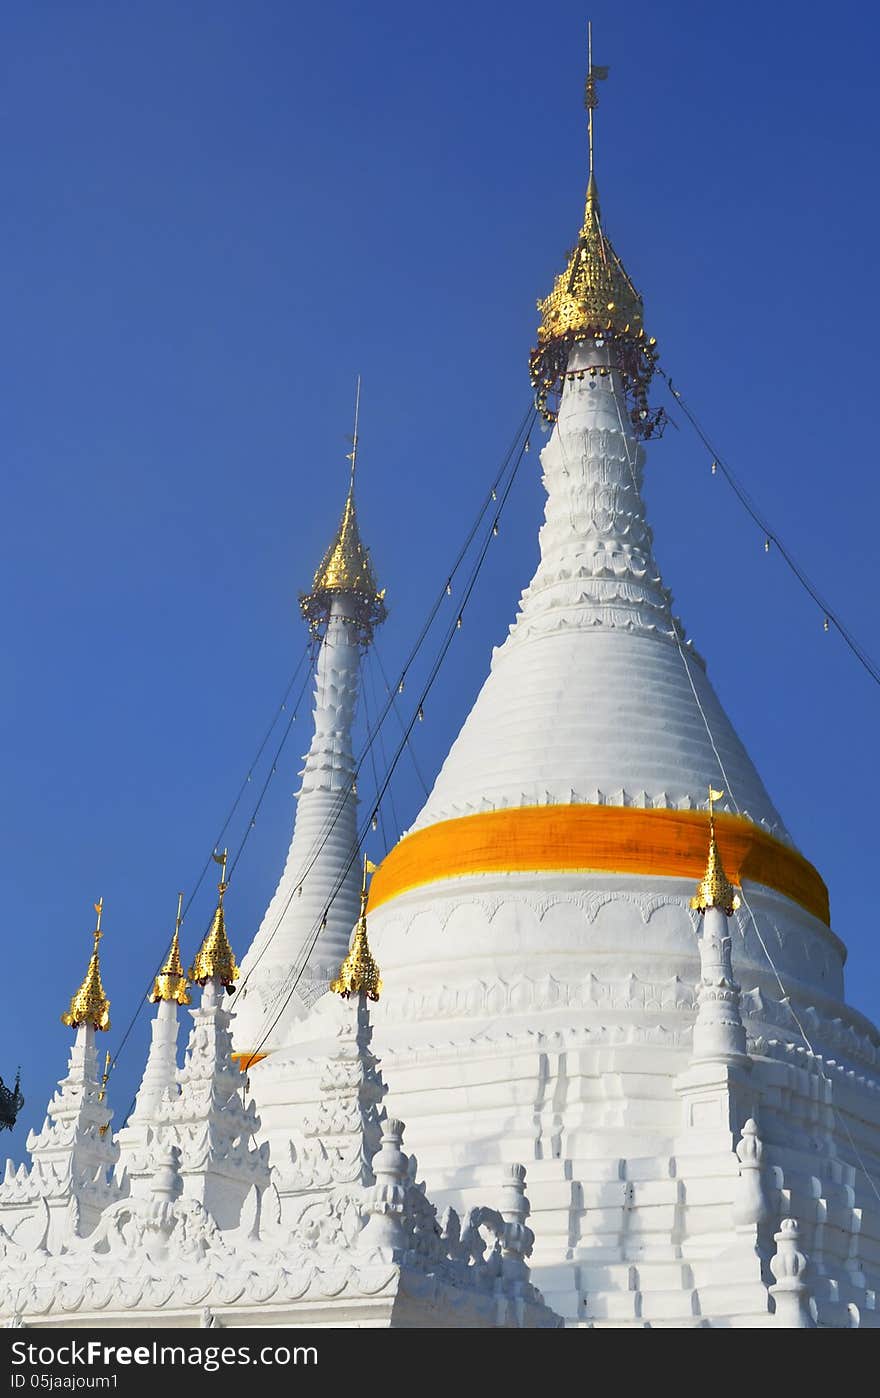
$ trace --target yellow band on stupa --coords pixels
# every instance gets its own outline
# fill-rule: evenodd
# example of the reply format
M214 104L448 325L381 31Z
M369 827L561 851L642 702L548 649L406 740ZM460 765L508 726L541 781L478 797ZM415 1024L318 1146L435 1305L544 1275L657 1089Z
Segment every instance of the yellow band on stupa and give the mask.
M700 879L705 871L709 819L706 812L585 805L558 805L487 812L440 822L409 835L393 848L373 877L369 899L369 911L418 886L469 875L510 872L564 871ZM715 813L716 837L728 878L740 886L743 879L764 885L791 899L827 925L830 921L828 891L818 872L804 857L743 817Z

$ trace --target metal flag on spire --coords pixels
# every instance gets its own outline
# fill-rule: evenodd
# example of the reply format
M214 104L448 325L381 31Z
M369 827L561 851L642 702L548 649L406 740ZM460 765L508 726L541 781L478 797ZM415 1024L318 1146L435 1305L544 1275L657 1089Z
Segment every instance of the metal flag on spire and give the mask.
M592 59L592 23L588 20L588 69L585 84L585 96L584 101L588 116L589 150L589 172L592 177L594 160L593 112L598 104L598 94L596 88L596 81L608 79L609 67L594 65Z

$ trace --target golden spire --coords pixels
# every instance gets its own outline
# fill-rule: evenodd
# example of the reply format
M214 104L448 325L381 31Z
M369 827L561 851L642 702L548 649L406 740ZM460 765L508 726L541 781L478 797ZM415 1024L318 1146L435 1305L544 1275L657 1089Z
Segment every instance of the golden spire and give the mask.
M713 789L710 784L709 791L709 812L710 830L709 849L706 870L689 905L692 909L703 913L710 908L718 908L729 917L740 907L740 899L726 876L715 836L714 813L714 803L723 797L723 791Z
M372 1001L378 1001L382 988L382 984L378 966L374 960L368 944L366 911L368 895L367 886L367 875L375 870L376 866L364 856L359 920L355 929L351 947L336 976L330 983L330 990L345 998L363 993Z
M609 69L592 63L592 26L588 25L588 67L585 88L585 105L588 116L589 170L584 218L579 237L564 269L556 278L551 293L537 303L541 315L537 346L530 356L530 370L539 411L548 422L557 416L547 403L548 395L561 392L572 347L578 342L591 340L612 351L608 363L621 371L629 402L632 426L643 436L656 429L659 420L647 409L646 392L657 359L656 340L645 338L642 300L602 227L598 193L594 172L594 111L598 104L597 82L607 78ZM583 377L584 369L573 371Z
M374 627L386 619L385 590L379 591L369 552L361 538L357 517L354 492L359 437L358 428L361 381L358 375L352 450L345 455L350 464L349 489L338 529L314 576L311 591L300 598L301 611L315 634L328 619L334 597L344 597L352 619L358 623L365 640L371 637Z
M183 969L180 955L179 934L182 918L183 893L179 893L176 923L169 954L165 962L155 980L153 989L148 998L153 1004L162 1001L173 1001L182 1006L190 1005L191 1001L187 991L187 981Z
M93 935L94 941L93 950L83 982L71 999L69 1010L61 1016L62 1023L74 1029L89 1022L96 1030L107 1031L110 1027L109 1008L110 1002L105 993L101 982L98 945L102 936L101 925L103 906L103 897L94 904L97 920Z
M227 849L220 854L214 853L212 857L221 868L221 877L218 886L218 903L209 929L198 951L187 976L192 982L204 986L208 980L215 978L230 992L240 973L226 933L223 901L228 885L226 881Z

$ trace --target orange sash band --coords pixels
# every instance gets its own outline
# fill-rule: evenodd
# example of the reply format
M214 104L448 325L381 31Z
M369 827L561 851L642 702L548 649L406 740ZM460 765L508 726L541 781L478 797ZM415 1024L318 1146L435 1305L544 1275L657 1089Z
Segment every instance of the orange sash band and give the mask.
M564 871L700 879L705 871L708 851L708 817L705 812L584 805L555 805L507 809L446 820L412 833L392 849L375 874L370 888L369 909L373 910L406 891L422 885L469 875L509 872ZM828 891L817 870L801 855L743 817L716 813L716 835L726 873L733 883L750 880L780 892L828 925L830 921Z

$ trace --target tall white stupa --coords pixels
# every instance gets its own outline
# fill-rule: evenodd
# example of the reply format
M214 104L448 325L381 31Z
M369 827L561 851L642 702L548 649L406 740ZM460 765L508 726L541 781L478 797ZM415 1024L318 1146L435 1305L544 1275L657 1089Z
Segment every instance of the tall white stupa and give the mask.
M545 301L531 366L538 408L553 430L541 456L547 500L537 571L425 805L373 879L369 903L371 940L386 988L374 1019L392 1107L407 1118L410 1143L448 1199L461 1206L501 1161L529 1162L537 1280L567 1324L704 1325L812 1324L873 1325L880 1256L880 1040L873 1026L843 1003L844 945L831 927L826 885L793 843L678 619L659 571L641 492L646 440L662 426L647 398L659 351L644 329L642 301L604 229L592 159L592 126L599 70L591 65L587 85L591 160L584 218L575 248ZM323 1000L252 1077L268 1138L316 1091L310 1066L324 1040Z
M359 907L356 774L352 738L362 655L386 615L384 593L378 587L369 553L361 538L355 503L360 383L358 379L348 492L338 529L315 573L311 590L301 598L301 611L318 643L312 738L302 773L292 836L281 879L241 967L241 979L234 998L236 1047L244 1063L282 1044L291 1022L323 993L347 950Z

